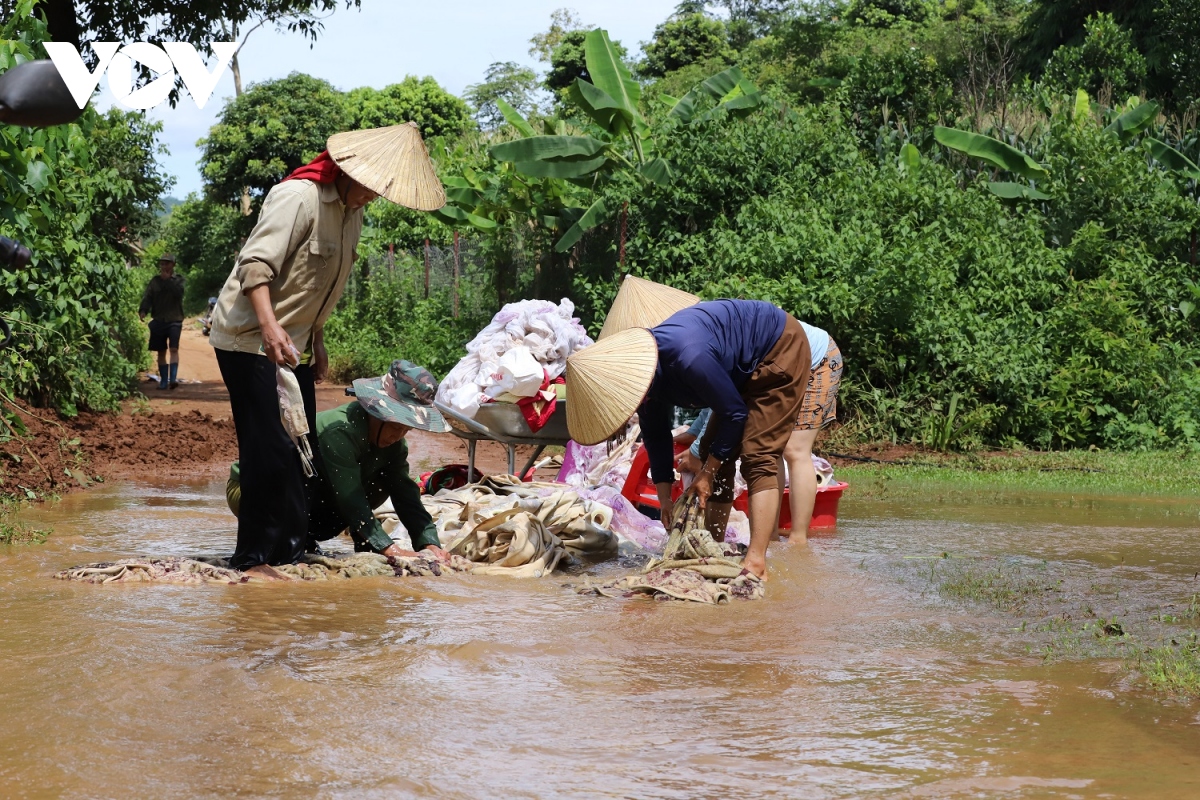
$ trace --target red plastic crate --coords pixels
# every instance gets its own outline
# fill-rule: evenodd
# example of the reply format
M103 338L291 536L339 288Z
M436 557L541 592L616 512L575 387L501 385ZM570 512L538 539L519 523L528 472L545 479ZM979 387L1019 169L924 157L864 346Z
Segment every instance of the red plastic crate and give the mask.
M636 506L644 506L657 509L659 505L656 488L649 474L649 459L643 444L635 454L628 477L622 489L622 495ZM810 529L827 529L836 527L839 501L848 484L839 481L818 490ZM790 492L785 488L782 499L780 512L779 529L791 530ZM733 507L746 514L748 507L748 496L744 493L734 498ZM677 499L683 492L681 481L676 481L672 493L673 499ZM675 455L686 449L687 445L675 444Z

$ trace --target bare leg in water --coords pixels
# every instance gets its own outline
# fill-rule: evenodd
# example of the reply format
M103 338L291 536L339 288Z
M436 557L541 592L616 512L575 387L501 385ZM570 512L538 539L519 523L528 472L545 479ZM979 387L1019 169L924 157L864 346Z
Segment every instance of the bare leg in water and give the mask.
M780 493L778 489L773 488L749 494L750 545L742 566L753 574L765 580L767 577L766 552L773 533L777 527L780 503Z
M817 491L817 479L812 464L812 452L819 430L793 430L784 451L784 458L787 463L790 482L790 509L792 521L791 542L806 542L808 528L812 517Z
M706 512L706 527L715 542L724 542L726 534L728 523L732 508L732 503L718 503L710 501L707 505Z

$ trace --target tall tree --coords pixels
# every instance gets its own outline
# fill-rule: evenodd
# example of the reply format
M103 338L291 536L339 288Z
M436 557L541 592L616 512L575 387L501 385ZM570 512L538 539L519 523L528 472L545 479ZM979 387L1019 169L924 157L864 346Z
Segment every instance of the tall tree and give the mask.
M585 54L585 41L590 31L585 30L573 30L566 33L553 52L551 59L551 68L547 74L544 83L547 89L560 96L579 78L590 81ZM626 57L627 51L618 41L612 41L615 51L622 60Z
M264 20L280 21L289 32L298 32L314 41L321 30L324 16L338 7L340 0L222 0L216 3L205 0L141 0L134 2L119 0L47 0L38 7L45 15L52 40L74 43L78 48L84 41L179 41L198 42L221 41L231 30L245 30ZM345 0L345 7L359 7L362 0Z
M681 15L674 16L656 28L653 39L644 46L645 59L639 68L639 73L648 77L659 77L694 63L704 62L720 57L730 64L737 55L729 45L725 25L722 21L700 13Z
M538 111L537 94L539 85L536 73L531 69L511 61L493 63L487 68L484 81L467 87L463 97L475 110L475 118L484 129L493 130L504 124L505 120L497 101L502 100L523 116L527 116Z
M289 172L314 157L324 149L329 136L348 127L349 117L342 94L325 81L298 72L285 78L254 84L241 96L228 103L206 138L200 141L202 173L209 197L219 202L233 202L240 198L244 186L248 186L253 199L260 201L267 191Z
M446 91L431 77L418 78L408 75L403 81L378 89L363 87L352 90L346 97L345 103L348 114L348 126L353 129L379 127L415 121L424 137L443 136L457 136L471 127L470 109L464 101Z
M574 10L561 8L551 13L551 25L547 31L534 35L530 40L529 54L544 63L551 63L554 52L562 43L567 34L584 28L582 21Z

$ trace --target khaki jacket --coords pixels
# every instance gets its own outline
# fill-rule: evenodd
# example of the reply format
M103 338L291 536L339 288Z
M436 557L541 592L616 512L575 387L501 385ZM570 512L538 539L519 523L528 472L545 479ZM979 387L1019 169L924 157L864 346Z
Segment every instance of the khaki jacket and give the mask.
M291 180L275 185L267 195L256 225L238 255L234 268L221 291L214 313L209 343L216 348L229 351L257 353L262 345L261 329L246 292L260 285L269 284L272 305L278 321L302 353L308 350L313 329L322 327L340 298L354 263L363 220L363 209L349 211L342 203L334 184L318 184L309 180Z

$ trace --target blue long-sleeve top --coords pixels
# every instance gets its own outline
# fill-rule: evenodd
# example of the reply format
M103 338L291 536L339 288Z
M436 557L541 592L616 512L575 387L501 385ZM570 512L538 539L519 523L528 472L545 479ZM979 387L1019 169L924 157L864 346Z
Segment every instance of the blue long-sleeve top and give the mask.
M698 304L678 312L651 330L658 347L658 363L652 384L638 411L654 483L672 482L674 478L672 426L674 407L711 408L719 426L710 450L711 455L721 460L729 458L742 440L747 413L740 389L777 342L783 331L787 315L783 310L767 302L742 300L718 300Z

